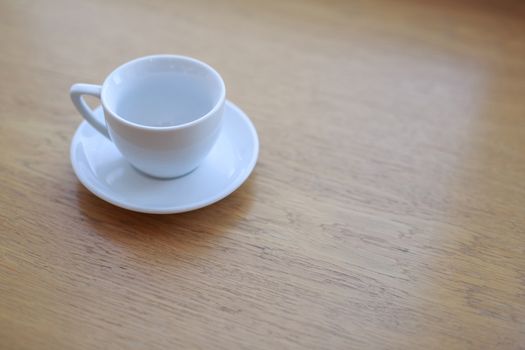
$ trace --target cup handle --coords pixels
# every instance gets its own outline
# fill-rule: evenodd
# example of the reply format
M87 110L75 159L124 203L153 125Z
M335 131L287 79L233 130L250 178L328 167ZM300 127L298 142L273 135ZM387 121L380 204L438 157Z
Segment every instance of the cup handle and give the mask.
M102 87L98 85L84 84L74 84L70 90L70 96L72 101L76 108L88 123L104 136L110 139L109 133L105 124L97 119L91 109L84 100L83 95L90 95L96 97L100 99Z

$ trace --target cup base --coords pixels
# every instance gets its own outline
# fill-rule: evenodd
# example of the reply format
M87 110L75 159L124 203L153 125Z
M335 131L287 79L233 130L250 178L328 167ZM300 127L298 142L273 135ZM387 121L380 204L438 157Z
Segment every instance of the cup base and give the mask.
M144 171L136 167L132 164L130 162L131 167L138 172L150 178L158 180L165 180L167 181L176 179L181 178L190 174L196 170L199 166L200 165L198 165L189 171L184 173L180 175L170 176L160 176L151 174Z

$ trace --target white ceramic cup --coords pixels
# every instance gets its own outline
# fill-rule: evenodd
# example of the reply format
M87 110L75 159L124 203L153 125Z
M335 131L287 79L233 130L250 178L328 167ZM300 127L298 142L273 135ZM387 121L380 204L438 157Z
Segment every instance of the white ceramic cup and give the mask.
M225 99L225 86L222 78L211 66L192 58L173 55L156 55L136 59L122 65L109 74L102 85L75 84L71 87L70 95L74 105L86 120L98 131L111 140L122 154L135 168L154 177L169 178L185 175L195 169L207 155L216 141L220 131ZM83 95L90 95L100 98L103 107L105 124L97 119L93 112L84 100Z

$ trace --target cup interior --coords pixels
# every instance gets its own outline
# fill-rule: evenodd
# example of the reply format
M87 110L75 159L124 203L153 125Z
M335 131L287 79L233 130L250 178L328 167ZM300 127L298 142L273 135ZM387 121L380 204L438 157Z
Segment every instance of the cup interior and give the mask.
M161 55L140 58L122 65L111 73L104 83L102 90L102 102L107 109L116 116L126 121L137 125L149 127L173 127L190 123L207 115L217 108L224 99L225 93L224 83L218 73L212 68L203 62L184 56Z

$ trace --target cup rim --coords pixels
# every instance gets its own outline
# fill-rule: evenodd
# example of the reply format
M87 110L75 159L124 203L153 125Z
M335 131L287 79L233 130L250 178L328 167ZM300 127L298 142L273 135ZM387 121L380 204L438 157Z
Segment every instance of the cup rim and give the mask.
M220 74L212 67L206 63L197 59L188 56L168 54L158 54L140 57L127 62L114 69L105 79L102 85L101 94L101 103L105 110L109 112L113 118L126 125L144 130L157 131L168 131L186 128L202 122L216 113L222 106L224 104L226 91L225 84ZM126 67L142 61L154 59L158 59L161 58L166 58L189 61L193 63L201 66L212 73L217 79L220 85L220 95L214 106L205 114L196 119L186 123L169 126L150 126L137 123L128 120L122 117L110 108L106 102L105 93L107 90L108 82L111 77L120 70Z

